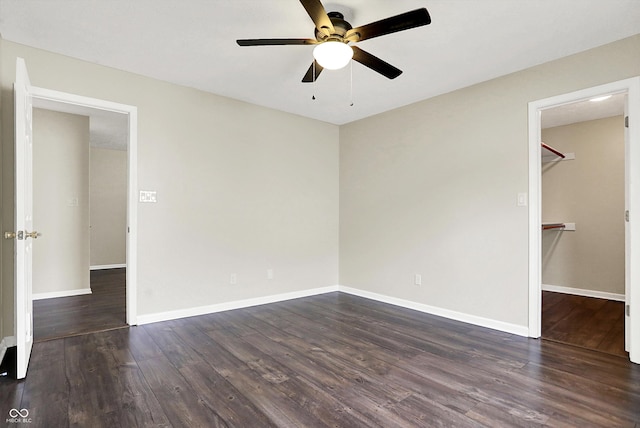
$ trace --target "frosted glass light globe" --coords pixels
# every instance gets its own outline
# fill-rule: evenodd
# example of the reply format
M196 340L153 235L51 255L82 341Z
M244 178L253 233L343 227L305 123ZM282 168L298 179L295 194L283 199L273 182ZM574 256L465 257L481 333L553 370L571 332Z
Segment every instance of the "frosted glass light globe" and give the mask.
M334 70L340 69L346 66L353 57L353 49L345 43L340 41L327 41L316 46L313 51L313 55L316 61L325 69Z

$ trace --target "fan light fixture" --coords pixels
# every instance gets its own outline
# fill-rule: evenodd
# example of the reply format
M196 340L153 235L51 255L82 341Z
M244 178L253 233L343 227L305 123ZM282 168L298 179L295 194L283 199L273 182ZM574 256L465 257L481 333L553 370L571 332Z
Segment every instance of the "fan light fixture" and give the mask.
M353 49L345 43L340 41L326 41L316 46L313 51L313 55L315 59L323 68L331 70L337 70L346 66L353 57Z

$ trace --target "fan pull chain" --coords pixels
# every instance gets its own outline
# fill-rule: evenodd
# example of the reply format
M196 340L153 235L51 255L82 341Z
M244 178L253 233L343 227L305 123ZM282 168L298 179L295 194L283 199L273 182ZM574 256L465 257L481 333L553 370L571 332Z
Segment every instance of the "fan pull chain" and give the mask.
M312 79L312 83L315 84L316 74L315 65L316 63L315 58L312 64L312 73L313 75ZM312 100L316 100L315 94L312 94ZM313 86L315 90L315 85L313 85Z
M354 104L353 97L353 60L351 60L350 63L350 105L352 108Z

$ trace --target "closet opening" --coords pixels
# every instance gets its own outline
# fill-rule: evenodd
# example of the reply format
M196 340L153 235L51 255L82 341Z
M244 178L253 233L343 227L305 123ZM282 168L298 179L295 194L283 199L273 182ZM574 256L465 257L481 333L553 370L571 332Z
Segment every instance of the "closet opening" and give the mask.
M605 353L615 349L634 363L640 363L640 291L640 212L640 76L535 101L529 102L529 178L528 191L529 245L529 337L547 339L554 329L560 340L568 342L570 331L577 331L582 341L575 346L606 348ZM543 308L568 306L562 300L574 301L578 308L566 315L550 312L543 314ZM624 351L620 351L620 326L614 327L611 321L622 318ZM543 318L556 322L565 317L567 327L543 325ZM599 130L596 124L608 123L608 130ZM610 166L606 158L616 158L617 166ZM611 307L611 315L597 312ZM594 322L580 317L589 313ZM610 141L617 141L617 147L610 149ZM605 96L607 100L595 101L591 99ZM611 106L614 112L602 112ZM606 265L606 259L614 261ZM588 144L592 149L585 151Z
M625 348L624 325L625 279L625 222L623 214L625 209L625 163L624 118L626 93L615 93L606 98L598 97L599 101L585 100L543 110L541 116L541 274L542 303L541 338L608 353L628 358Z

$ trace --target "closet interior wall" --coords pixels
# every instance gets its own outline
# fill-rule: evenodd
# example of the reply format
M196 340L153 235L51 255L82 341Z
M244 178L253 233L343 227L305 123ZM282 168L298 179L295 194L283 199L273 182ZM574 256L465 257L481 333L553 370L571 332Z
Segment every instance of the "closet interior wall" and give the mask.
M573 156L542 163L542 279L543 289L564 289L575 294L606 293L617 299L624 298L625 289L624 252L624 132L622 115L608 118L576 123L542 130L542 141L562 153ZM575 230L565 227L572 224ZM546 154L543 148L543 159Z

